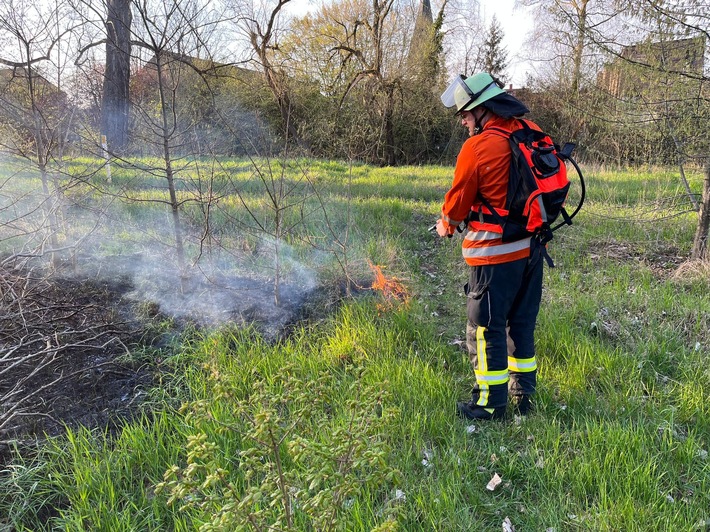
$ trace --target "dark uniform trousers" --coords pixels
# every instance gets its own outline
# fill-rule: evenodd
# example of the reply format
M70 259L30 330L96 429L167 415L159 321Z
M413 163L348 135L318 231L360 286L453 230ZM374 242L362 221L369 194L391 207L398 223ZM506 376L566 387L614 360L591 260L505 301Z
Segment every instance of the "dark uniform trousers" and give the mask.
M465 288L467 296L467 345L476 380L473 390L473 402L478 405L491 408L506 406L508 393L515 395L531 394L535 391L537 367L534 343L534 331L542 293L543 262L540 249L532 248L531 257L501 264L470 267L469 281Z

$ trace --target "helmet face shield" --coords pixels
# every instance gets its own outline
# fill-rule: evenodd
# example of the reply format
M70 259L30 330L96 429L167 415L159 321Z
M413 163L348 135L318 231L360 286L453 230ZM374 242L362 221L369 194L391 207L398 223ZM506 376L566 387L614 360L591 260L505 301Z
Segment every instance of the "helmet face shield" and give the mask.
M455 78L441 96L442 103L447 107L456 107L456 114L464 111L471 110L486 101L504 92L490 74L486 73L480 73L468 78L462 75Z
M460 112L463 108L472 103L475 98L471 90L465 82L465 78L463 75L459 75L453 80L445 91L441 96L442 103L447 107L455 107L457 112Z

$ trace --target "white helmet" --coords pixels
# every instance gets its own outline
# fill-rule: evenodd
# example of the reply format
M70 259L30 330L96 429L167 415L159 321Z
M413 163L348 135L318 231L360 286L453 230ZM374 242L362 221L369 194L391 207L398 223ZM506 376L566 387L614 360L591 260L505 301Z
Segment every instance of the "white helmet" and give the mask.
M458 113L471 110L486 101L505 92L498 84L489 73L482 72L467 78L463 75L460 75L454 79L446 90L441 96L441 100L446 107L456 107Z

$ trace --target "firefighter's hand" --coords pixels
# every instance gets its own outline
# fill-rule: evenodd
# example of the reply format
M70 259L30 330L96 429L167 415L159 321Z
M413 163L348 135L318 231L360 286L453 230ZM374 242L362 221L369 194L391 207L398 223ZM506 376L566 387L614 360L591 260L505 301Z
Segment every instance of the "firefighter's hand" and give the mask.
M443 223L441 219L438 219L436 223L436 230L437 234L441 237L449 237L451 236L448 232Z

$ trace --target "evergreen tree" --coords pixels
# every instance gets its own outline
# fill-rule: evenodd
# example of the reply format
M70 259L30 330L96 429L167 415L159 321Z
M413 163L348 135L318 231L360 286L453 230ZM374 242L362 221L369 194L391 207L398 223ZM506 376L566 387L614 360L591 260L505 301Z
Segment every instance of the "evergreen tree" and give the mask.
M504 37L504 31L494 14L490 25L486 32L486 37L483 46L483 57L485 70L495 78L505 83L505 72L508 66L508 54L507 50L502 44Z

